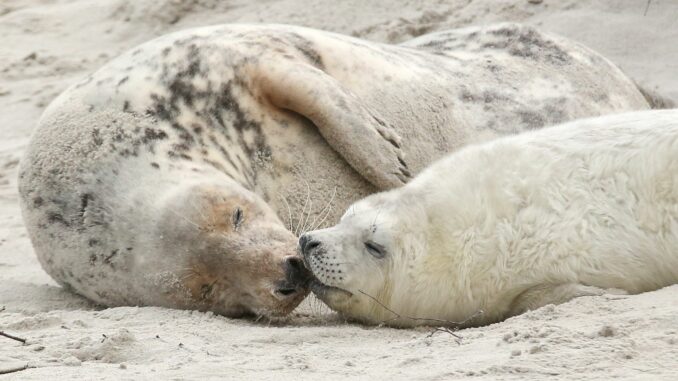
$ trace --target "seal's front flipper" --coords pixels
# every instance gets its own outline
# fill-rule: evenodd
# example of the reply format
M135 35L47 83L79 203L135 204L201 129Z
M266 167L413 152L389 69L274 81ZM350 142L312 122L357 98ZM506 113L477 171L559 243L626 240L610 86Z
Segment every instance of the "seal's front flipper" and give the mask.
M508 317L520 314L530 310L536 309L549 304L562 304L574 298L582 296L597 296L605 294L626 294L625 291L617 289L605 289L574 283L567 283L563 284L546 284L533 287L525 291L516 297L511 304Z
M327 142L360 174L379 189L389 189L405 184L411 176L400 146L402 140L391 126L363 101L346 89L333 77L311 65L276 56L276 59L262 59L254 65L251 74L252 85L263 94L274 106L301 114L313 122Z

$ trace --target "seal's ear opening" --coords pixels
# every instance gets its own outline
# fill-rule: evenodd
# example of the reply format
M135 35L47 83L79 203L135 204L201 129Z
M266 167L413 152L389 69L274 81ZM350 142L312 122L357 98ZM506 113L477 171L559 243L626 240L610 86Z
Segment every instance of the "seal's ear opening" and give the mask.
M252 83L274 106L297 113L307 118L318 128L321 135L351 166L376 187L383 190L400 186L407 182L411 176L404 158L404 154L400 147L401 139L392 127L363 101L346 89L333 77L309 64L280 57L273 59L262 59L252 66L251 77Z

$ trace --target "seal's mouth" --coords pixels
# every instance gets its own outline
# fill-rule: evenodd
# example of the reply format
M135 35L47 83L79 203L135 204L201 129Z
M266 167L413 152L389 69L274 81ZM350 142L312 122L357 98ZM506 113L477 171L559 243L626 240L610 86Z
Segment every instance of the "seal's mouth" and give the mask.
M306 285L310 290L312 292L322 300L324 296L333 293L341 293L348 297L353 295L352 293L346 290L333 286L327 285L320 281L313 271L312 267L305 256L302 256L303 264L306 269L307 269L309 278Z
M322 299L330 295L343 294L342 296L347 297L354 296L351 292L334 286L330 286L323 283L319 280L313 274L313 277L309 284L310 290L317 296Z
M313 294L326 304L331 308L335 309L335 307L348 301L353 295L351 292L341 288L323 283L316 275L314 269L308 258L319 250L321 250L319 241L307 241L310 239L305 236L301 236L299 250L304 266L309 274L309 278L307 286Z

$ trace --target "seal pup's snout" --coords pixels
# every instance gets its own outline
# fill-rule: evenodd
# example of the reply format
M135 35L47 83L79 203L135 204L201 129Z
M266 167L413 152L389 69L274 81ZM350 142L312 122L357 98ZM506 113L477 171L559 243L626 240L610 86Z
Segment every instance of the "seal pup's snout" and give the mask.
M308 234L303 234L299 239L299 248L302 255L307 262L310 257L320 248L321 242L315 239Z
M285 274L285 281L281 282L276 289L275 292L276 297L280 299L285 299L300 294L305 294L308 290L308 284L312 276L310 271L306 269L301 258L297 256L288 256L284 258L283 263Z

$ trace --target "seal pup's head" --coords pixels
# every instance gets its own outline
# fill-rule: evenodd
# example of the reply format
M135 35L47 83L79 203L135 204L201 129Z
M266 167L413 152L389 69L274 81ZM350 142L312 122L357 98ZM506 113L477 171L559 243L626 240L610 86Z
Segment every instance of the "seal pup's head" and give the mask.
M275 213L264 200L234 182L225 185L201 184L182 187L160 202L162 213L157 225L158 231L154 237L155 245L165 253L167 260L162 267L177 275L180 292L171 292L173 299L170 303L181 307L208 310L231 317L251 315L262 316L282 316L292 311L307 295L310 276L296 250L297 238L286 229Z
M428 293L420 289L423 285L415 273L421 253L426 251L426 240L420 236L424 233L425 213L414 205L406 207L402 197L398 196L398 190L370 196L350 206L336 226L303 234L299 240L299 249L307 266L313 274L310 289L331 308L350 318L371 323L388 322L393 325L412 325L406 321L398 322L398 315L417 310L417 306Z

